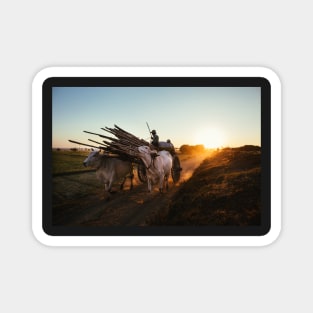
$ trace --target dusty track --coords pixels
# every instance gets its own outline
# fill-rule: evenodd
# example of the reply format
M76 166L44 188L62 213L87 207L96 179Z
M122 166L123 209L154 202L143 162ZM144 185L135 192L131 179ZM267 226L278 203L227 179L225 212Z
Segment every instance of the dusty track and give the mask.
M108 197L104 191L104 187L96 180L95 173L81 173L74 175L53 178L53 223L56 225L83 225L88 226L123 225L142 226L146 225L147 221L162 208L167 207L172 197L179 188L181 183L189 179L194 171L200 164L207 155L192 156L181 158L181 163L182 169L180 182L175 185L170 178L169 191L160 194L156 185L152 192L148 194L146 184L142 184L135 177L135 184L133 190L129 190L129 183L125 184L124 190L119 190L117 185L114 186L116 191Z

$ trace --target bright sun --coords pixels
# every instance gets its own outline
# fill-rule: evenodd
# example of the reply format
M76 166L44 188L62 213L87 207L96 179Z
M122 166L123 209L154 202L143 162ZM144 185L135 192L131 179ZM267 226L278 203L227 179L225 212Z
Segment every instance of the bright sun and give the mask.
M225 145L225 137L224 133L220 130L215 128L208 128L200 131L196 134L195 138L196 144L202 144L207 148L217 148Z

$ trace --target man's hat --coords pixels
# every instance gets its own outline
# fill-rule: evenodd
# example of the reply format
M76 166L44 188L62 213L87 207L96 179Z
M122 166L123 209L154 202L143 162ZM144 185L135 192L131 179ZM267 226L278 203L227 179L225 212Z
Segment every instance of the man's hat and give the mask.
M156 134L156 131L154 130L151 131L152 134Z

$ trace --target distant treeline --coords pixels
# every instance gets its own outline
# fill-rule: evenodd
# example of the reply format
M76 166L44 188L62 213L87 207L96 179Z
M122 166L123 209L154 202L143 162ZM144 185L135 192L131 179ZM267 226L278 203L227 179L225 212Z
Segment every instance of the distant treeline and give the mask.
M183 145L180 147L180 151L185 154L188 154L201 153L205 151L205 149L204 145Z
M260 151L261 149L261 147L260 146L250 145L244 145L244 146L233 148L226 148L222 149L225 151L229 150L236 151L247 151L245 152L254 151Z
M180 152L186 154L195 154L203 152L206 150L204 146L205 145L189 145L185 144L180 147ZM244 145L244 146L232 148L231 147L219 148L215 149L218 151L244 151L248 152L253 151L260 151L261 149L261 147L260 146L250 145Z
M90 151L93 149L89 148L52 148L52 150L59 151L75 151L73 152L80 151Z

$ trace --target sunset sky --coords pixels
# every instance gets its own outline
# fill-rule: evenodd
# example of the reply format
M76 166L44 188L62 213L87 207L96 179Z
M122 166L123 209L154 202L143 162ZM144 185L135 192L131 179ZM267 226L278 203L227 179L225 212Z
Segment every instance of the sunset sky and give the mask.
M257 87L53 87L52 115L53 133L52 144L54 148L68 148L76 146L68 141L68 139L89 143L88 138L100 141L102 139L82 132L84 130L104 134L107 134L99 128L107 126L112 128L115 124L141 138L149 140L149 133L145 122L149 123L151 130L155 128L162 142L170 139L176 148L184 144L194 145L201 144L208 148L225 147L236 147L248 144L260 145L261 139L261 88Z

